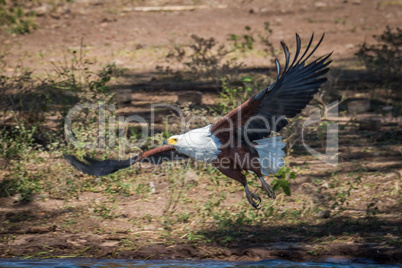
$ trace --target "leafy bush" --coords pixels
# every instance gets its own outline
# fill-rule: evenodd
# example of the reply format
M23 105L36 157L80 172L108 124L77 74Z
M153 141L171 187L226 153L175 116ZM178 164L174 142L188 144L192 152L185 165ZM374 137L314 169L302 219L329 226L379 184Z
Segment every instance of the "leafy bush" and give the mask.
M16 126L13 130L9 132L4 128L0 130L0 157L7 160L15 159L19 159L31 151L33 147L34 138L33 137L36 131L36 128L26 129L24 125Z
M12 168L12 172L6 175L4 179L0 183L0 197L6 197L11 196L16 194L20 194L19 200L25 202L29 202L33 200L32 196L40 187L40 177L33 172L28 170L22 163L18 163Z
M32 72L24 70L17 70L15 74L11 76L0 76L0 101L1 107L0 111L5 118L5 122L20 125L24 124L27 126L37 126L43 123L45 117L44 112L49 110L51 92L48 89L47 83L43 81L39 81L32 77Z
M107 103L111 100L110 89L107 85L113 75L118 75L117 69L114 63L108 64L97 72L92 71L92 67L97 62L88 59L82 49L83 45L81 44L80 50L75 50L71 51L71 59L58 63L52 63L54 71L48 78L48 80L53 87L58 90L72 93L72 94L77 96L80 102L87 102L102 101Z
M222 89L218 101L218 105L214 110L219 114L225 114L238 107L242 103L252 96L253 91L254 92L253 88L258 88L252 80L251 76L246 76L239 79L244 85L242 86L229 86L226 80L222 80Z
M240 52L245 53L254 49L257 44L261 44L265 52L269 55L274 55L274 49L270 40L270 36L272 32L267 21L264 25L264 33L252 30L250 26L245 26L246 33L240 35L236 34L229 34L228 41L231 43L226 46L217 42L213 37L209 38L205 38L195 35L191 35L191 43L184 46L175 45L167 55L164 63L157 66L156 68L159 73L166 78L185 81L197 81L210 82L220 89L221 81L231 84L237 82L241 69L245 65L236 58L236 52Z
M225 78L229 79L231 75L243 65L237 62L235 58L227 56L232 52L230 50L226 49L224 45L218 44L213 37L207 39L196 35L191 35L192 43L184 47L176 46L171 50L166 57L166 63L169 65L158 65L156 68L161 74L177 80L210 81L216 84L219 84L220 80ZM182 65L183 69L175 72L170 66L175 64Z
M46 143L51 139L48 126L45 118L50 115L55 116L61 119L75 103L96 102L100 102L111 103L112 97L108 84L113 75L118 75L117 70L114 64L109 64L102 68L96 72L92 71L95 62L88 60L81 50L78 52L73 50L71 59L67 60L63 63L53 63L54 72L49 72L48 77L44 79L40 79L32 75L32 72L18 68L12 76L0 75L0 115L3 117L5 125L22 126L39 129L35 133L35 139ZM63 133L63 128L60 124L52 135Z
M396 94L399 89L402 81L402 31L399 27L394 31L388 26L381 36L373 36L377 40L377 44L370 45L365 42L361 46L356 55L363 61L370 73L372 73L374 77L380 78L384 85L393 89Z

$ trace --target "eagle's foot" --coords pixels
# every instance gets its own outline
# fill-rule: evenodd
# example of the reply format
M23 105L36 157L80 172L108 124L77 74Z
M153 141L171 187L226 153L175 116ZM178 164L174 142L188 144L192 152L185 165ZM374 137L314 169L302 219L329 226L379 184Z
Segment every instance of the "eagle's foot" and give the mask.
M259 177L260 180L263 188L267 193L268 195L268 197L275 199L276 197L275 193L271 186L265 181L263 177Z
M261 204L261 200L259 196L249 191L248 186L245 186L245 190L247 199L250 204L256 209L259 209L259 205Z

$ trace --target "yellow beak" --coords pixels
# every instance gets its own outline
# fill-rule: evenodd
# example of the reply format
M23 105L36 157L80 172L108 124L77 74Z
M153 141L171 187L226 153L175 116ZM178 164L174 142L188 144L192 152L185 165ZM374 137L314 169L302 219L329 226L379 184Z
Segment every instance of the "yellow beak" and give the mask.
M169 145L175 145L177 143L178 139L176 138L170 138L167 140Z

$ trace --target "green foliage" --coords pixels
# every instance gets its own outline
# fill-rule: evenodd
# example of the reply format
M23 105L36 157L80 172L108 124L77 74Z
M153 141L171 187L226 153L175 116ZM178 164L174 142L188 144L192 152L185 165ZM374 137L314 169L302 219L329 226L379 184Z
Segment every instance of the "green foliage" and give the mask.
M0 157L7 160L24 158L33 148L34 144L34 136L37 128L28 129L23 125L14 127L10 132L6 128L0 129Z
M245 210L242 210L238 213L231 213L227 211L223 211L222 213L215 212L213 215L214 221L215 219L218 223L218 228L223 229L227 228L240 227L244 225L251 224L255 215L244 209Z
M70 92L78 97L81 102L92 102L101 101L107 103L111 101L110 89L108 84L112 77L113 76L117 76L121 74L119 70L116 67L114 63L108 64L102 68L97 72L92 71L93 67L96 63L96 61L88 59L83 50L83 44L81 44L80 50L71 50L71 58L58 63L52 62L54 73L51 73L48 78L49 83L57 90Z
M275 50L271 41L270 40L272 32L272 30L270 27L270 23L268 22L264 22L264 26L265 34L259 34L259 38L261 42L265 45L265 51L271 55L271 56L275 56Z
M238 63L234 57L229 57L230 52L224 45L218 44L214 38L204 38L193 34L191 35L192 43L183 47L177 45L170 51L166 57L166 61L167 65L159 65L155 68L163 75L177 80L210 81L218 85L220 80L224 78L229 79L237 74L238 70L243 64ZM184 67L179 71L174 71L170 66L178 64Z
M118 75L118 71L113 64L105 66L98 72L91 71L95 62L87 59L81 51L72 51L72 56L70 60L65 60L64 64L54 64L54 72L50 72L47 78L41 79L34 77L30 71L20 69L10 76L0 75L0 98L1 108L0 112L6 126L0 129L0 158L5 159L9 173L2 182L2 196L21 194L20 200L30 201L32 193L41 191L45 189L48 193L56 197L69 198L78 194L85 185L69 178L57 176L54 186L49 183L48 173L58 169L56 166L31 169L27 168L31 161L45 161L40 157L36 157L40 150L33 150L42 146L61 155L60 147L64 148L64 143L57 140L65 140L62 136L64 128L62 119L56 129L50 130L46 118L50 115L60 119L64 117L68 110L73 104L78 102L111 101L110 89L108 84L112 76ZM74 126L79 138L85 140L92 134L96 137L98 132L96 126L99 119L97 112L83 110L80 118L74 121ZM130 187L121 182L107 188L112 192L121 192L129 195ZM43 176L41 184L37 181L37 176ZM31 155L35 151L35 156Z
M232 44L234 50L238 50L243 53L254 50L258 43L257 41L259 40L262 45L265 52L270 55L274 57L275 53L271 40L270 42L272 31L269 22L264 22L264 32L252 31L252 28L249 26L245 26L246 33L240 35L233 33L229 35L228 39ZM254 37L257 34L258 39Z
M245 83L245 86L238 86L236 87L228 85L227 80L222 80L222 89L220 93L217 107L215 107L215 111L219 114L225 114L239 106L240 104L248 99L253 91L253 89L250 84L252 80L251 76L246 76L240 79L240 80Z
M0 0L0 29L5 29L11 34L25 34L29 33L33 30L37 29L38 27L34 20L34 12L31 11L25 12L24 1L12 1Z
M296 177L296 173L291 171L289 167L283 166L275 175L274 174L275 178L272 182L271 185L274 191L277 191L278 189L282 189L285 194L289 196L290 194L291 196L290 183L292 179L293 181Z
M361 46L356 55L363 61L370 73L372 73L374 77L379 77L384 85L393 89L396 93L400 92L400 85L402 81L402 30L398 27L394 31L388 26L381 36L374 36L378 43L376 44L370 45L365 42Z
M191 213L180 213L182 214L178 214L177 217L177 221L180 222L186 223L189 222L190 214Z
M247 51L248 50L252 50L254 46L255 40L255 39L251 31L251 27L249 26L245 26L246 34L242 34L240 37L236 34L230 34L229 37L229 41L233 42L233 44L234 48L239 50L243 52L243 53Z
M82 50L78 52L73 50L71 59L59 64L53 63L54 72L49 72L47 79L41 79L34 77L30 71L19 69L11 76L0 75L0 112L5 119L6 124L16 125L22 129L26 126L38 129L34 134L34 138L41 141L46 144L57 138L56 135L62 135L64 129L62 125L63 120L55 131L50 131L45 121L46 116L50 116L64 117L73 104L80 102L89 102L91 103L99 101L110 103L112 98L108 84L112 77L120 74L115 65L111 64L107 65L97 72L92 71L95 61L88 60ZM80 119L75 121L81 128L81 133L87 133L88 128L94 129L94 125L88 124L88 121L97 122L98 118L96 115L87 110L83 110L80 115L85 114ZM85 118L84 123L82 118Z
M205 236L201 234L190 232L187 236L188 243L189 242L194 243L198 242L203 241L205 240Z
M115 207L109 205L101 204L95 204L93 208L93 210L94 214L104 219L111 219L115 217L116 217L115 212Z
M366 208L366 216L367 218L374 217L379 211L379 210L375 202L372 202L368 204Z
M332 199L335 201L332 205L331 208L333 209L337 208L339 212L344 210L344 206L349 204L348 203L348 199L351 194L352 190L358 189L358 185L361 183L361 176L356 176L356 177L346 183L347 189L342 186L337 189ZM366 208L369 209L370 207Z
M0 99L1 107L0 112L3 112L3 116L11 123L19 125L23 124L36 126L37 127L43 123L44 119L44 112L48 111L50 106L51 100L50 95L51 93L46 82L36 79L32 76L32 72L24 70L17 70L15 74L11 76L0 75Z
M161 76L170 79L185 81L189 80L196 81L210 82L219 89L223 80L229 84L239 81L240 70L243 66L243 63L239 62L235 55L236 50L245 53L248 51L254 50L258 39L264 48L266 54L274 55L274 50L270 38L272 31L267 21L264 25L264 33L260 33L253 31L251 27L245 26L246 33L239 36L238 34L230 34L228 39L233 45L228 47L218 43L214 38L205 38L195 35L191 35L192 42L190 44L183 46L176 45L167 55L164 63L155 67ZM179 70L175 70L172 66L178 66ZM259 38L256 39L255 35Z
M2 181L0 181L0 197L8 197L16 194L20 194L19 200L25 202L29 202L33 200L32 196L34 192L35 192L41 188L39 183L40 177L36 174L29 171L22 163L18 162L12 169L10 173L6 175Z

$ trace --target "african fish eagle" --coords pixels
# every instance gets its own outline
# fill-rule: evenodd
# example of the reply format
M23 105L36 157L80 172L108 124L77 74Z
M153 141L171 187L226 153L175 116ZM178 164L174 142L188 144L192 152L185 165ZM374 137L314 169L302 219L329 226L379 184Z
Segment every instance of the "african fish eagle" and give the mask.
M327 61L332 53L323 56L306 65L307 61L322 42L324 34L312 51L308 54L315 34L313 34L306 49L300 59L301 45L300 37L296 34L296 41L297 45L295 55L291 65L289 51L285 43L281 42L286 58L286 63L282 72L278 60L275 61L277 69L277 78L275 82L258 93L220 119L217 123L193 130L183 134L170 137L163 142L163 146L146 151L132 158L125 160L96 160L85 156L86 163L71 155L65 155L66 160L76 168L84 173L97 176L102 176L130 166L137 162L149 162L158 164L165 160L170 160L188 158L209 162L225 175L241 183L244 187L247 201L257 209L262 200L248 188L245 172L250 171L257 175L269 197L275 198L274 192L263 176L272 173L276 173L283 164L282 158L286 155L282 149L285 145L280 136L270 137L271 131L278 132L289 122L285 119L295 117L309 102L320 87L327 79L323 76L328 72L331 61Z

